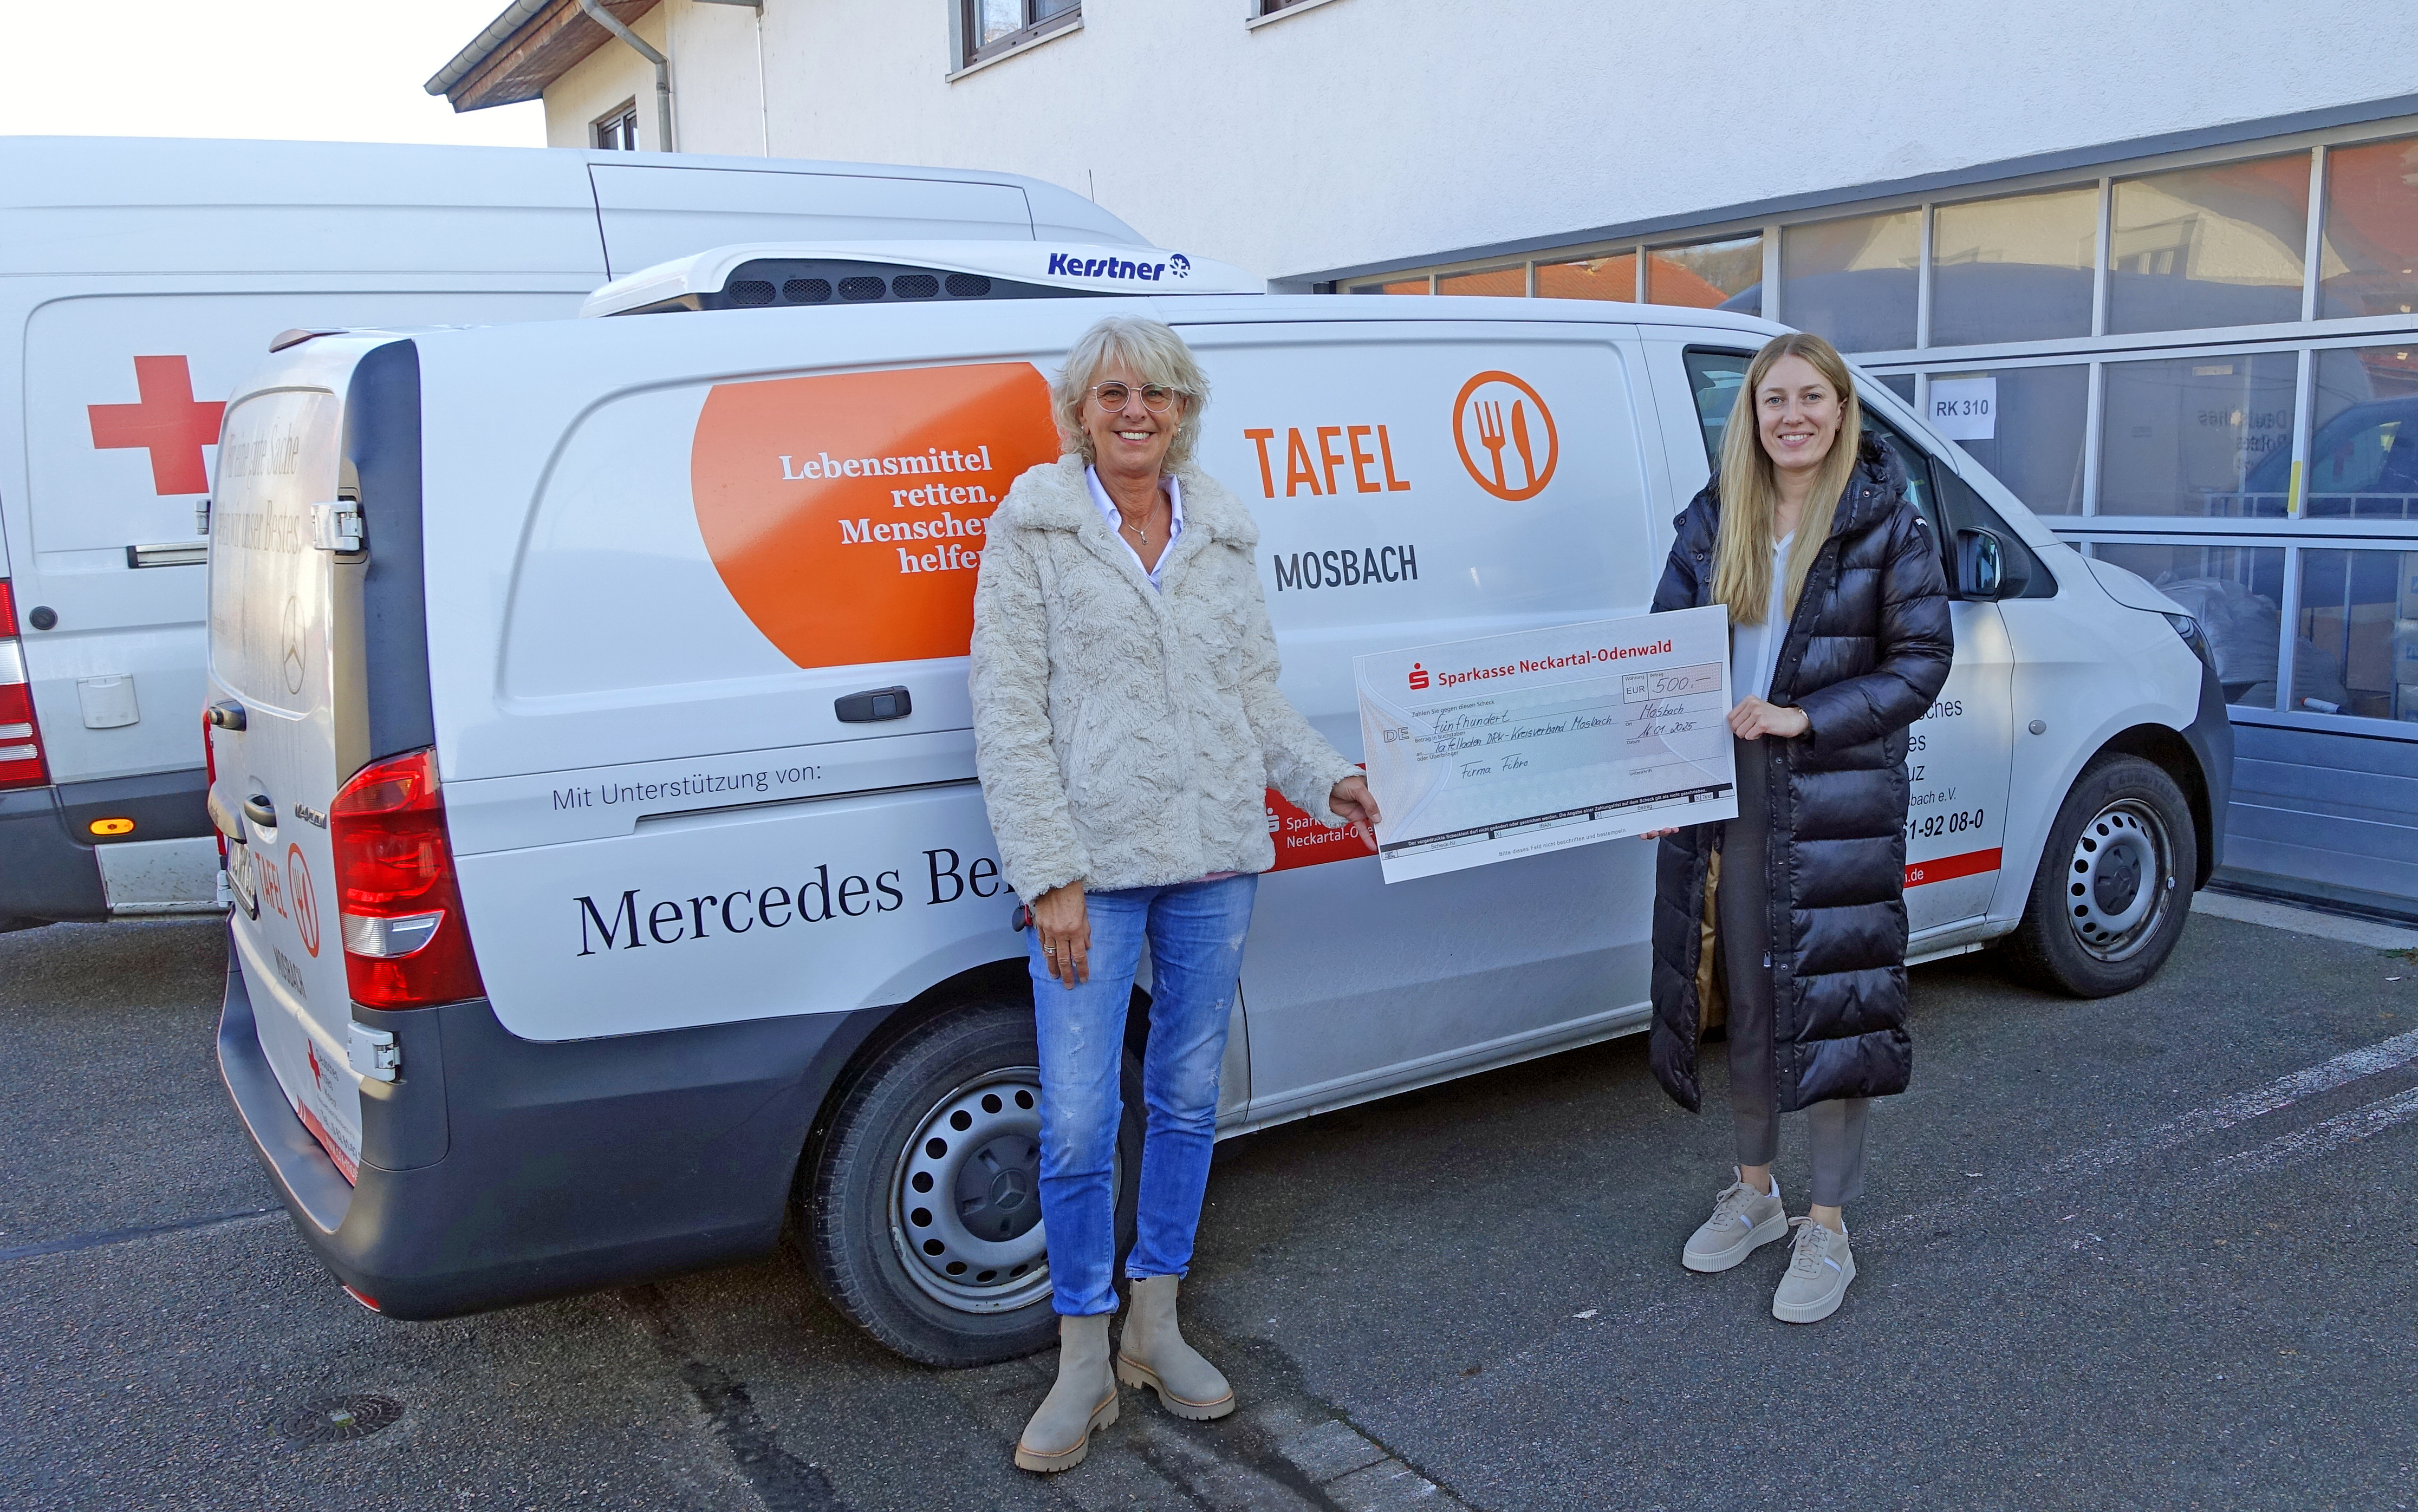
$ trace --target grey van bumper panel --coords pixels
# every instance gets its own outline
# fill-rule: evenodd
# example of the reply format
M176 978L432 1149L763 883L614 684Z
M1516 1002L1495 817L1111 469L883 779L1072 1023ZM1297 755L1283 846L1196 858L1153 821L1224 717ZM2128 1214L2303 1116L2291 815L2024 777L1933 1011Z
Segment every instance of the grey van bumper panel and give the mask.
M261 1050L247 985L232 948L218 1046L222 1076L257 1150L305 1237L332 1273L393 1318L434 1319L762 1256L777 1245L800 1154L814 1118L841 1070L887 1011L781 1018L585 1041L543 1044L512 1036L485 1000L392 1014L355 1008L360 1022L397 1032L403 1073L394 1084L366 1083L359 1184L351 1187L295 1116Z
M212 832L206 810L206 772L198 768L0 793L0 917L57 921L99 921L110 916L87 824L97 817L125 817L136 821L130 841L195 838Z
M2181 732L2198 760L2207 784L2210 809L2208 843L2204 854L2204 866L2196 881L2196 886L2205 885L2217 867L2223 864L2223 848L2234 779L2234 733L2222 687L2213 669L2204 664L2199 703L2196 720Z

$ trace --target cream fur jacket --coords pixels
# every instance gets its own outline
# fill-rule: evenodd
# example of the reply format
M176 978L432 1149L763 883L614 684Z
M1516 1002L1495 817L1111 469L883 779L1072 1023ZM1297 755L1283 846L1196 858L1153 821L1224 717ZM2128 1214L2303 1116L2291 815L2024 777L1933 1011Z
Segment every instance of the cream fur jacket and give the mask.
M1094 504L1079 456L1027 470L990 520L976 585L970 679L978 771L1008 883L1027 902L1075 879L1094 892L1185 882L1217 872L1264 872L1275 861L1263 799L1268 787L1331 827L1330 789L1355 771L1278 691L1278 659L1254 559L1257 527L1237 497L1194 466L1178 468L1186 527L1161 564L1161 588L1155 588Z

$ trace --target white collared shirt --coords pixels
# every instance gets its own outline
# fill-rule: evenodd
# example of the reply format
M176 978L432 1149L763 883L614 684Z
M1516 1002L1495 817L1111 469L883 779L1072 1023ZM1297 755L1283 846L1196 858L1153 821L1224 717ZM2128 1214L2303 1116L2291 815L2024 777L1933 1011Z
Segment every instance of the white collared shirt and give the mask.
M1788 627L1785 605L1785 565L1794 532L1774 542L1769 595L1764 620L1760 625L1736 625L1733 629L1733 701L1752 695L1768 699Z
M1086 477L1092 497L1106 522L1155 589L1160 586L1160 573L1166 565L1174 543L1184 531L1184 516L1180 484L1171 473L1162 479L1171 505L1171 517L1168 541L1162 549L1155 568L1144 567L1125 528L1125 519L1099 479L1095 467L1087 466Z

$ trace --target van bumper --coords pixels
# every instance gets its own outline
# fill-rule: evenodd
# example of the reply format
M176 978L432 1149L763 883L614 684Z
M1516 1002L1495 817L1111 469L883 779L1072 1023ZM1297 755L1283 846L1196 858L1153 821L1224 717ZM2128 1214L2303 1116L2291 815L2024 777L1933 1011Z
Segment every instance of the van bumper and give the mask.
M0 792L0 921L87 922L108 920L110 911L88 825L96 817L125 817L136 822L127 841L191 839L212 833L206 807L207 778L203 768Z
M2213 668L2204 664L2198 708L2194 721L2181 732L2197 758L2207 787L2209 812L2206 817L2207 843L2203 848L2195 887L2204 886L2221 863L2234 776L2234 731L2229 719L2224 692Z
M254 1146L301 1234L337 1278L383 1314L410 1321L441 1318L763 1256L777 1246L799 1159L814 1119L842 1068L885 1012L803 1016L586 1041L541 1044L511 1035L484 999L404 1013L354 1008L359 1022L396 1032L402 1073L394 1083L364 1081L359 1185L349 1184L296 1116L260 1046L252 1001L232 939L218 1047L222 1075Z

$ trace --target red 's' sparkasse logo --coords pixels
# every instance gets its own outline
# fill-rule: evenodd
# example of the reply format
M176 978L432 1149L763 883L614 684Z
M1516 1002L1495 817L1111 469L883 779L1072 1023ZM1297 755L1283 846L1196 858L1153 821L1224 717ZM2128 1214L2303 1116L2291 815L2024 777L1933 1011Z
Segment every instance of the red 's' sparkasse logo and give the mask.
M1431 680L1430 675L1419 663L1415 663L1408 676L1408 684L1412 690L1423 690L1429 688Z

